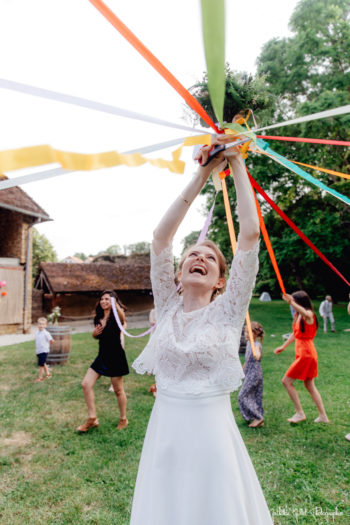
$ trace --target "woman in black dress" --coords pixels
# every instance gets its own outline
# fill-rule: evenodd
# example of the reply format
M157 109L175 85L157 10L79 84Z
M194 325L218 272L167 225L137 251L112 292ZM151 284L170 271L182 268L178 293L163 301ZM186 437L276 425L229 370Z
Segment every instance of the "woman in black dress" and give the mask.
M111 297L114 297L119 317L123 327L126 323L125 312L125 308L114 291L104 291L101 295L96 310L96 314L94 320L95 327L92 333L93 337L99 340L99 351L98 355L88 370L83 380L82 385L86 404L88 411L88 420L76 429L80 432L85 432L99 424L96 414L94 390L93 389L96 382L102 375L110 378L117 398L120 414L120 418L117 428L122 429L126 428L128 424L126 413L126 407L127 401L123 385L123 376L128 374L129 370L124 349L121 342L121 333L112 311Z

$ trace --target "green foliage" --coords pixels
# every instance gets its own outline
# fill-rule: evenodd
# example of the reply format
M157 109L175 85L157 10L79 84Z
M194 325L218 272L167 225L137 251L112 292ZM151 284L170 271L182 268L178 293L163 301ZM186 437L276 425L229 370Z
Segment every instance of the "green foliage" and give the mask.
M133 244L125 245L124 247L124 251L126 255L139 254L148 254L150 253L151 245L150 243L145 241L141 241Z
M36 228L33 228L33 234L32 257L32 274L34 279L38 271L39 266L41 262L57 262L57 255L52 245L45 235L38 232Z
M86 260L88 256L84 253L82 252L78 252L74 254L74 257L80 258L83 262L84 261Z
M258 59L258 80L264 83L264 98L272 102L261 112L257 112L258 119L262 113L264 122L270 124L295 117L315 113L350 103L350 50L349 0L301 0L292 15L290 25L293 34L291 38L273 39L265 44ZM349 280L348 263L350 256L350 214L347 206L336 198L322 192L306 181L267 157L250 153L246 162L249 172L286 214L310 239L317 247ZM289 291L304 287L313 297L329 293L337 299L347 298L347 285L313 253L275 212L265 202L260 200L261 207L282 276ZM346 173L350 173L350 148L314 144L270 141L270 148L289 159ZM350 115L344 115L270 130L266 134L350 141ZM208 235L219 244L226 256L232 257L222 199L219 195L214 212L213 223ZM280 291L266 249L261 241L260 266L257 283L257 291L267 290L276 296ZM339 177L310 170L311 174L331 188L349 196L349 181ZM211 206L214 193L213 186L207 185L202 192L208 195L207 210ZM235 210L236 202L234 187L228 181L231 207ZM204 78L201 84L202 100L207 104ZM232 94L232 111L237 111L236 96ZM230 107L231 102L225 101L225 107Z
M101 252L101 254L116 255L120 255L121 253L121 249L119 245L117 244L115 244L110 246L103 252Z
M265 110L273 106L275 97L272 93L267 90L264 76L253 77L252 75L242 72L233 72L227 63L225 70L226 81L225 84L225 95L223 117L224 122L232 122L234 116L249 109L259 112L260 121L264 122ZM211 118L215 121L215 114L209 97L207 73L204 73L202 79L194 84L190 89L191 94L196 98ZM189 114L193 122L196 123L200 120L201 125L207 127L207 124L203 121L195 114L191 112Z
M186 250L191 246L195 244L196 244L198 238L200 234L200 233L199 229L198 231L193 231L185 237L182 241L182 256Z

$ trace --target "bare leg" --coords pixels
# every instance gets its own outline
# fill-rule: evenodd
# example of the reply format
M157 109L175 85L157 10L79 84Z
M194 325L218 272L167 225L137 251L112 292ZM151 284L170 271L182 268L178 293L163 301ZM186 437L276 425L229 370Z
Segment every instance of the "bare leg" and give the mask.
M44 368L45 373L46 377L51 377L51 374L48 367L46 363L45 363L43 368Z
M44 368L44 366L39 366L38 375L37 380L36 378L35 382L39 382L43 380Z
M293 384L294 383L294 379L287 377L289 376L284 376L282 380L282 384L286 389L296 409L296 414L287 420L293 423L298 423L306 419L305 415L300 402L298 394Z
M326 414L321 396L316 387L314 383L314 379L310 380L303 381L305 386L309 392L317 408L319 413L319 417L317 418L316 418L315 422L324 422L328 424L329 420Z
M95 399L93 388L94 388L96 381L100 378L100 374L96 373L92 368L89 368L84 378L82 383L82 387L84 392L84 396L88 411L88 418L96 418Z
M123 376L118 377L112 377L111 380L117 399L120 415L120 421L117 428L124 428L127 426L128 422L126 415L127 400L123 384Z

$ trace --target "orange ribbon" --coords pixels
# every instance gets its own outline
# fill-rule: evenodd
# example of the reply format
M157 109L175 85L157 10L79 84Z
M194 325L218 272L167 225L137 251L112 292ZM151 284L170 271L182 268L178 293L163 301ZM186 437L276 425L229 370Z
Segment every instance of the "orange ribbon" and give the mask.
M260 228L263 236L270 258L272 264L276 274L277 279L283 295L286 294L284 285L278 266L275 256L266 227L261 211L255 192L254 193L259 220Z
M222 182L222 186L223 196L228 227L231 244L233 255L235 253L237 246L236 236L235 234L233 222L229 200L225 178L230 170L225 170L219 174L220 178ZM247 310L246 317L246 322L251 346L254 358L257 360L258 358L255 347L249 312Z
M191 108L211 127L218 133L222 133L215 124L196 99L182 85L174 76L149 50L129 29L101 0L89 0L112 25L150 64L184 99Z

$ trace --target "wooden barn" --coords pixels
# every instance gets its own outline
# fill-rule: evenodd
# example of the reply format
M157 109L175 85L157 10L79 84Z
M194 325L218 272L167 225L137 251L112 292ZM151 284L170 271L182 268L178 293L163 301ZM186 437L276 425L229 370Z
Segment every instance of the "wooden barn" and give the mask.
M135 254L131 256L119 256L113 257L113 262L98 262L78 264L60 263L41 263L35 283L36 296L40 290L42 296L36 300L41 300L43 315L49 314L54 306L59 306L61 310L61 321L78 320L92 317L100 293L105 290L115 290L122 301L126 306L128 315L147 314L153 306L153 300L150 277L150 259L148 254Z
M0 334L21 332L25 333L30 331L32 315L32 227L41 222L51 220L47 213L37 204L18 186L0 190L0 281L7 281L6 289L7 295L0 300Z

